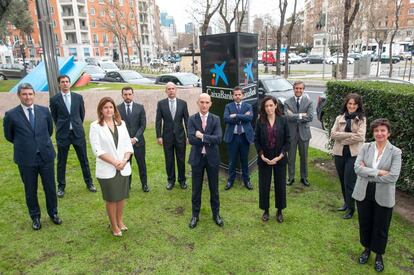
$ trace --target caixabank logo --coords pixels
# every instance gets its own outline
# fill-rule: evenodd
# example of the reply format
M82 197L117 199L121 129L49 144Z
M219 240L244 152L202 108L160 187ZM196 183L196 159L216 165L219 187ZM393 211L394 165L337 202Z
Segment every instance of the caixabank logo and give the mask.
M245 66L243 70L244 74L244 83L246 86L246 84L254 82L253 69L252 71L253 61L250 62L245 64Z
M207 86L207 92L211 97L215 98L232 100L232 94L231 96L232 87L228 87L229 85L228 79L226 74L225 72L225 68L227 63L228 62L224 61L222 63L218 63L214 64L213 68L210 69L211 77L211 86Z
M220 64L222 65L214 64L214 69L209 69L212 74L211 85L214 86L218 86L219 80L221 79L224 83L224 84L228 86L228 82L226 74L224 72L225 64L226 66L226 61L225 61Z

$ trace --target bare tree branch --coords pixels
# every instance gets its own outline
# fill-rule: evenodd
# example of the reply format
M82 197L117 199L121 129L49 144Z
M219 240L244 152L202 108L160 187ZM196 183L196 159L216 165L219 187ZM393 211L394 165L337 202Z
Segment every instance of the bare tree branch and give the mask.
M342 51L343 49L342 71L342 79L346 79L347 77L347 64L348 52L349 44L350 28L359 10L360 2L360 0L355 0L354 7L352 11L350 18L349 15L350 10L351 12L352 4L352 0L345 0L344 7L344 14L343 23L344 27L343 38Z
M282 35L284 24L286 11L288 3L288 1L286 0L279 0L280 21L280 23L277 32L277 40L276 59L276 75L280 75L281 73L281 68L280 59L281 53Z

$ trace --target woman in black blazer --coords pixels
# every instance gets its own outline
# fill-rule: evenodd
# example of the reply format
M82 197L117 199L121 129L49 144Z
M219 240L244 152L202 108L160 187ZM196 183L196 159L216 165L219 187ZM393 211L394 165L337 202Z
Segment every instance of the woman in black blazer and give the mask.
M290 140L287 122L279 109L277 100L271 96L266 96L261 103L259 117L256 124L255 135L255 144L258 155L259 187L259 208L263 210L262 221L269 221L269 200L271 180L273 170L275 193L275 205L277 209L277 213L276 218L279 223L283 222L282 210L286 207L286 177L287 155L289 148Z

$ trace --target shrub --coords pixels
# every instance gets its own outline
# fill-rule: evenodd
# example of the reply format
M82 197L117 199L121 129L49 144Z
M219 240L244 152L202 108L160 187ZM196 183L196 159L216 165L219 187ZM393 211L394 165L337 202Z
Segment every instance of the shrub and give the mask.
M396 186L402 190L414 194L414 85L400 84L376 81L329 81L327 85L326 95L327 99L324 108L324 122L328 130L331 129L337 115L339 115L343 102L344 97L349 93L357 93L362 96L367 119L367 141L373 141L373 136L369 129L369 123L378 118L388 118L392 125L392 132L390 138L391 143L403 150L401 174Z

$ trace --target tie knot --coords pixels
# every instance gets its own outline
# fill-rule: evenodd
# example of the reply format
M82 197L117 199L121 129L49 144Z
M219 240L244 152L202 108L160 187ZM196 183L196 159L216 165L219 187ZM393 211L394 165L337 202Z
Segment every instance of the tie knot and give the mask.
M31 112L32 111L32 107L29 107L28 110L29 111Z

